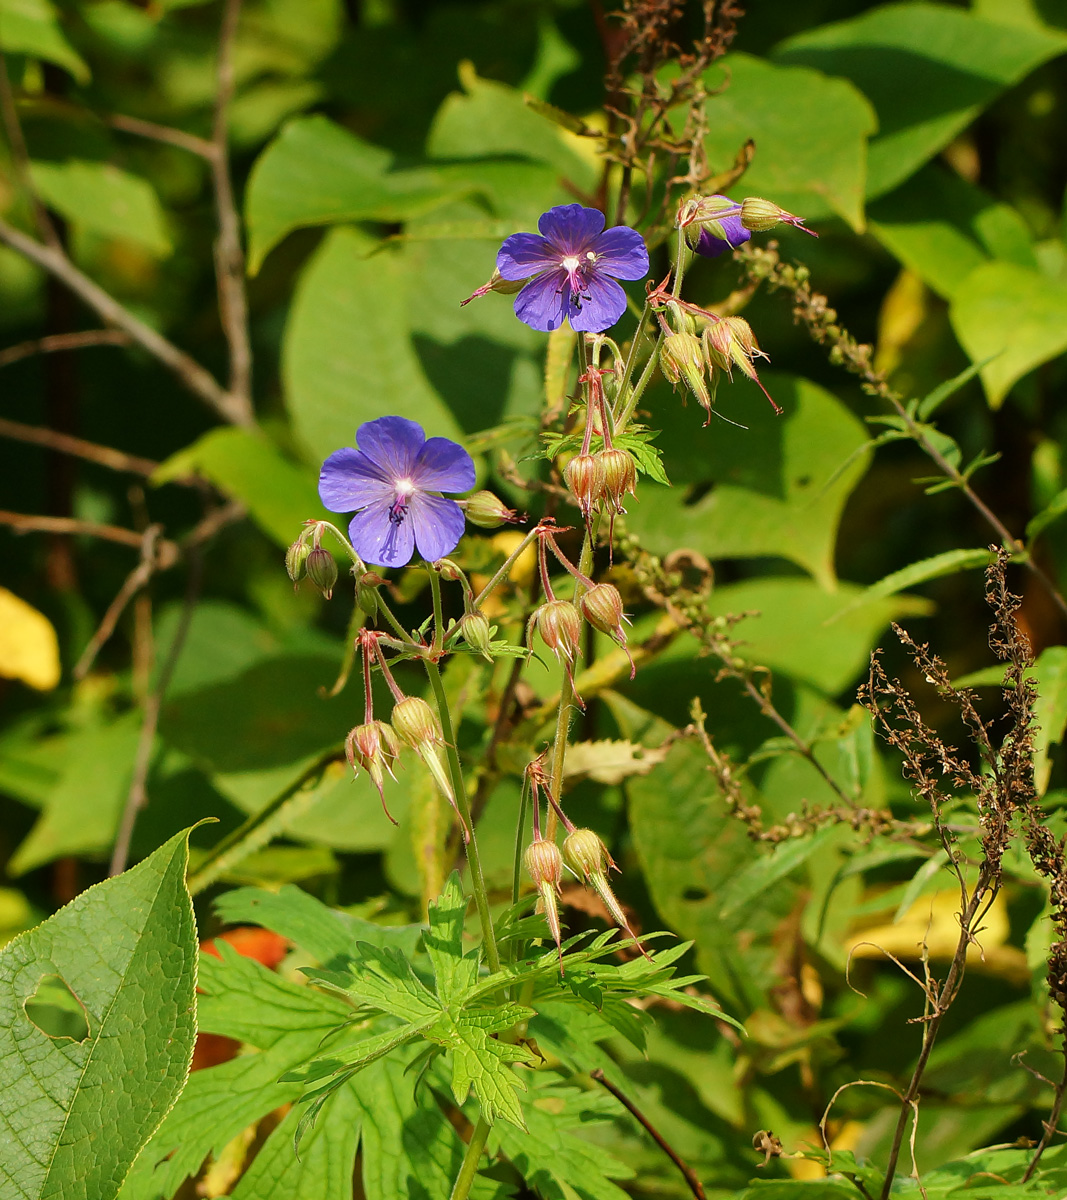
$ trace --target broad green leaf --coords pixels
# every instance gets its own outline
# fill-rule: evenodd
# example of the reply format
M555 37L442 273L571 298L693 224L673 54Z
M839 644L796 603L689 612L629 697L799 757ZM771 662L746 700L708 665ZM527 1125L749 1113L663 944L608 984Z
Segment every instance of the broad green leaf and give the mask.
M979 372L990 406L998 409L1013 385L1032 370L1067 350L1067 284L1011 263L993 262L979 266L969 275L954 297L949 311L953 328L961 344L973 361L998 355Z
M1053 646L1043 650L1035 663L1033 672L1038 686L1038 697L1035 707L1035 723L1038 728L1035 740L1035 785L1039 795L1043 795L1048 787L1052 769L1051 747L1062 742L1067 725L1067 647Z
M152 1135L180 1093L189 1069L195 1034L196 935L191 902L185 884L188 834L185 830L127 873L90 888L37 928L17 937L0 954L0 1086L6 1099L0 1114L0 1181L11 1200L80 1197L103 1200L115 1196L140 1149ZM25 1007L45 977L58 977L80 1004L89 1033L83 1041L49 1037L31 1021Z
M199 474L245 505L256 524L278 545L287 546L295 541L305 520L333 518L321 505L313 473L284 457L262 434L234 427L213 429L165 461L152 476L152 482L158 485L195 474Z
M864 604L901 593L911 587L964 570L988 567L994 556L988 549L975 548L947 551L912 564L888 575L861 592L849 606L841 610L831 619L831 623Z
M392 171L393 155L368 143L322 115L314 115L290 120L257 160L250 177L246 199L246 217L249 233L249 271L256 274L268 252L295 228L339 222L366 221L397 222L421 216L449 197L466 190L461 183L450 183L429 168Z
M239 677L245 670L277 653L279 649L278 639L245 608L218 600L204 599L197 604L192 614L178 660L167 687L167 698L174 699L183 694ZM172 644L182 613L181 603L166 607L157 622L154 631L158 659L165 658Z
M521 1127L525 1125L517 1093L525 1088L525 1084L509 1065L516 1063L534 1063L535 1055L525 1047L491 1037L493 1031L501 1032L513 1024L519 1015L533 1015L529 1009L512 1012L513 1006L503 1006L501 1019L480 1020L478 1014L465 1009L456 1016L445 1014L426 1034L450 1050L452 1064L452 1090L457 1103L463 1104L473 1086L484 1118L491 1123L499 1118Z
M67 854L101 855L110 849L129 788L142 716L136 710L107 725L95 725L74 732L63 742L63 759L56 763L60 773L53 786L48 789L39 818L8 864L9 873L17 876Z
M950 299L976 267L992 259L1008 261L1026 268L1038 268L1028 228L1018 212L939 164L930 164L890 194L869 205L870 230L885 247L943 298Z
M739 187L745 195L763 195L789 210L811 219L839 215L858 231L864 228L863 198L865 193L867 138L878 128L874 113L866 98L849 83L803 67L785 66L736 52L707 72L705 83L718 91L728 70L729 86L706 101L709 129L705 144L711 161L718 171L729 167L746 139L755 139L756 154Z
M406 956L393 947L378 947L365 943L356 943L356 956L349 964L349 980L345 989L361 1005L379 1010L404 1021L418 1024L439 1014L442 1007L437 998L417 976Z
M91 76L86 63L70 44L60 28L56 8L49 0L0 0L0 44L7 53L21 54L53 63L65 69L81 84L87 83Z
M740 643L738 651L743 657L809 683L831 697L849 686L862 672L878 637L890 621L904 615L929 613L931 604L917 597L887 597L854 604L864 591L854 585L841 584L835 593L828 593L804 578L764 578L716 588L708 605L713 614L758 613L739 622L734 631Z
M581 1136L581 1131L610 1119L606 1104L597 1104L597 1095L562 1086L539 1086L521 1099L527 1129L503 1122L493 1127L489 1147L492 1154L499 1148L535 1192L546 1200L570 1200L575 1194L583 1200L624 1200L627 1194L611 1180L633 1178L634 1171L602 1146Z
M466 62L460 65L460 82L464 91L449 95L436 114L427 142L427 151L431 158L473 158L516 155L546 163L577 187L590 190L594 187L599 169L592 145L565 132L526 105L521 92L502 83L478 77L471 63Z
M72 159L65 162L35 162L32 166L33 184L45 203L77 226L100 236L135 241L157 256L169 255L172 247L163 210L155 191L147 180L108 163Z
M417 282L408 280L396 255L387 249L374 255L375 242L351 228L333 230L304 270L294 298L283 349L283 373L287 406L296 432L313 459L321 460L338 448L353 445L357 426L387 413L400 413L421 423L428 436L457 436L456 423L428 382L410 342L407 289Z
M879 130L869 147L867 193L871 198L884 194L907 178L963 130L983 108L1036 67L1067 50L1067 38L1053 32L992 23L948 4L920 3L887 4L850 19L826 25L788 39L777 47L773 55L777 62L807 66L850 80L875 106Z
M630 506L625 523L651 551L662 554L686 545L712 558L780 556L798 564L828 589L834 585L833 559L838 523L847 498L866 470L869 456L867 432L841 401L815 383L794 377L768 373L764 378L770 392L786 411L778 418L755 389L746 383L719 387L719 407L749 427L741 430L718 421L708 428L700 428L701 412L694 404L682 409L682 397L658 388L652 400L653 421L664 429L656 444L663 451L665 471L675 485L671 490L650 483L643 486L638 501ZM686 504L682 484L712 489L694 503Z
M464 895L458 872L453 872L440 896L429 907L429 927L423 935L423 942L433 967L438 998L446 1005L455 1000L461 1000L477 978L478 965L477 951L465 957L463 951L463 926L470 899Z

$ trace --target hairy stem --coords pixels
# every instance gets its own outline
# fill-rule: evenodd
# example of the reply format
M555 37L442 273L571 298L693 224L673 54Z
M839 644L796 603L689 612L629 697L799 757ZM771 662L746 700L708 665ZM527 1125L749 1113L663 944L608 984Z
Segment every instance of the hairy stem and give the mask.
M436 663L426 658L424 662L434 696L442 729L454 797L463 825L470 831L466 849L471 881L482 931L485 956L491 972L499 969L500 962L477 841L476 832L472 823L468 798L447 699L440 671Z
M450 1200L467 1200L472 1185L477 1173L478 1166L488 1138L490 1126L481 1116L474 1128L450 1196Z

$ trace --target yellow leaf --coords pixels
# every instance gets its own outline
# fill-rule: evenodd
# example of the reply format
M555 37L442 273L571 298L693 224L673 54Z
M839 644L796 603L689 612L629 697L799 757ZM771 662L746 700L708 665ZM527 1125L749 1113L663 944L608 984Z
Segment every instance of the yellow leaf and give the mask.
M44 615L6 589L0 587L0 675L21 680L39 690L50 690L58 684L61 674L58 641L54 628Z

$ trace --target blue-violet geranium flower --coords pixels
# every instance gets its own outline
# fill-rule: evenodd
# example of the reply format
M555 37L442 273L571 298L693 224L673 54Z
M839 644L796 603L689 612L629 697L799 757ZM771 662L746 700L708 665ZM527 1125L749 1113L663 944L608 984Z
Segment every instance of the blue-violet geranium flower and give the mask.
M368 564L397 568L408 564L416 547L423 558L433 562L454 550L464 531L464 513L457 503L437 493L469 491L475 485L475 468L470 455L458 444L441 436L427 439L420 424L399 416L387 416L361 425L357 432L358 448L345 447L331 454L324 463L319 478L319 494L327 510L342 513L358 510L349 525L349 536L356 553Z
M540 235L522 232L511 235L504 242L497 256L497 268L503 280L527 281L514 302L515 313L524 323L541 332L554 331L568 318L574 331L602 332L619 320L626 308L626 295L616 279L637 280L646 276L650 264L642 235L625 225L604 230L605 218L601 212L575 203L553 207L538 220Z

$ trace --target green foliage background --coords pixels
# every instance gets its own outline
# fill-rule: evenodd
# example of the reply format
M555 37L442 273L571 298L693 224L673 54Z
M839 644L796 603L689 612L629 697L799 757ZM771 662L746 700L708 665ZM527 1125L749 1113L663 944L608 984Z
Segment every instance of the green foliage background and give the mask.
M358 681L327 698L342 663L350 599L292 590L281 557L305 519L323 515L314 486L319 463L365 420L396 411L472 448L483 481L521 509L539 503L513 485L502 451L529 476L546 389L545 338L517 322L505 297L458 304L489 277L500 240L552 206L597 193L596 142L572 137L524 103L525 92L593 122L604 99L598 8L571 0L248 0L237 31L231 146L248 259L257 428L226 426L143 351L106 346L0 362L0 418L74 435L160 464L147 478L1 439L0 509L139 529L155 521L177 542L214 506L236 500L247 510L204 546L191 625L166 690L130 860L143 865L100 891L138 754L143 708L178 630L190 566L158 572L82 680L72 670L137 559L136 547L0 528L2 585L47 615L58 633L63 681L46 693L0 678L0 938L14 941L0 975L0 1002L14 1014L31 994L10 955L51 963L84 1007L94 1046L107 1022L151 1019L137 1076L156 1080L136 1121L117 1098L116 1181L152 1135L121 1191L124 1200L185 1195L210 1154L220 1196L341 1200L357 1185L367 1197L446 1196L464 1150L437 1097L457 1087L436 1059L417 1093L411 1047L376 1061L330 1096L298 1159L290 1152L303 1084L282 1077L306 1064L349 1009L297 970L353 955L357 942L416 952L418 924L454 865L445 809L414 765L391 792L392 827L369 781L327 761L361 715ZM820 1144L815 1127L838 1088L859 1078L900 1087L918 1054L921 993L891 962L864 957L845 967L862 930L915 966L931 898L953 888L931 840L859 836L844 823L766 846L729 814L696 740L670 740L699 696L715 746L731 755L769 827L839 797L696 640L679 635L629 680L617 669L597 691L572 738L668 748L638 770L600 746L568 782L568 812L600 833L622 868L618 890L642 930L666 929L693 943L684 960L746 1037L661 995L644 1043L605 1019L537 1016L536 1044L578 1087L540 1079L522 1099L532 1138L498 1124L489 1147L509 1160L478 1179L473 1195L685 1196L685 1181L625 1111L587 1079L596 1066L633 1098L715 1195L855 1196L857 1187L806 1159L761 1163L751 1137L771 1128L789 1152ZM707 149L714 170L726 170L749 137L756 156L732 195L763 195L808 219L820 239L776 232L783 260L798 259L898 392L917 401L949 463L977 468L972 486L1062 591L1067 584L1064 462L1067 325L1067 7L1059 0L869 5L847 0L764 0L745 16L727 59L708 70ZM904 818L925 816L854 700L871 651L879 644L951 741L961 732L887 634L892 619L935 647L958 678L976 673L991 716L999 703L980 574L993 533L958 488L932 485L938 472L912 439L878 439L887 410L808 339L785 294L760 290L744 310L774 366L761 377L785 412L777 418L747 380L719 389L717 422L658 380L642 400L671 487L643 479L624 531L657 556L687 550L712 564L711 613L740 615L741 654L768 669L777 708L856 803ZM0 34L38 191L79 268L223 379L227 365L211 260L215 221L208 163L181 147L135 136L108 118L119 113L210 137L219 5L198 0L0 0ZM1062 1155L1050 1149L1035 1185L1017 1184L1053 1091L1017 1061L1058 1079L1060 1046L1042 978L1051 931L1043 886L1021 853L1010 853L1002 895L926 1073L916 1152L927 1195L1063 1191ZM1052 829L1063 833L1067 786L1060 746L1067 715L1064 618L1036 578L1015 574L1041 695L1037 777ZM233 953L203 961L199 1029L243 1042L245 1054L192 1074L175 1106L191 1035L189 966L194 938L175 877L188 841L200 938L234 924L265 925L293 943L277 974ZM37 267L0 245L0 346L95 327L95 319ZM897 1110L889 1091L855 1086L836 1099L828 1129L857 1178L876 1190ZM466 760L479 764L509 664L457 657L445 675ZM521 757L506 758L478 826L495 899L507 903ZM115 913L144 907L139 954L76 932L105 896ZM0 142L0 218L29 232L34 217L9 142ZM12 1196L64 1195L95 1152L39 1176L0 1176ZM94 950L135 963L95 1008L76 983ZM695 264L685 294L710 305L741 283L730 258ZM560 681L535 658L521 675L531 724ZM621 566L636 644L663 618ZM474 530L461 550L488 573L503 557L498 545ZM397 583L409 625L427 611L419 571ZM80 1069L76 1040L61 1053L60 1080ZM934 390L974 365L978 370L940 403ZM573 908L570 928L599 927L597 917ZM0 1043L0 1080L20 1053ZM174 901L170 925L153 906L164 892ZM455 1089L453 1119L477 1117Z

